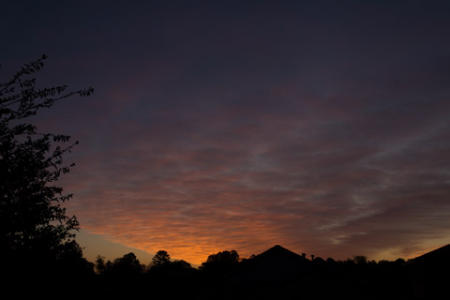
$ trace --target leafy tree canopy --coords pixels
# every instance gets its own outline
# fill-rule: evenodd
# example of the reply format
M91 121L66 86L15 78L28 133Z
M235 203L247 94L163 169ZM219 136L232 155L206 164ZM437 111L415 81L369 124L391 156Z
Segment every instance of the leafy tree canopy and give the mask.
M42 68L46 59L46 55L24 66L8 80L0 83L0 243L0 247L11 256L27 257L31 256L43 259L46 255L50 258L57 258L59 252L67 249L67 243L73 243L74 233L78 228L79 224L75 216L67 216L62 203L70 199L73 195L63 193L63 189L55 184L62 174L69 172L73 164L68 165L63 162L63 155L71 150L77 142L71 142L69 136L60 134L48 133L40 133L29 117L36 115L43 109L52 107L56 102L75 95L87 96L94 92L92 88L73 91L69 91L66 85L38 88L35 76Z
M159 250L152 259L152 266L158 266L170 263L170 256L167 251L163 250Z
M238 265L239 261L239 254L234 249L230 251L224 251L208 256L207 261L203 263L200 267L200 269L208 272L219 273L226 273L232 270Z

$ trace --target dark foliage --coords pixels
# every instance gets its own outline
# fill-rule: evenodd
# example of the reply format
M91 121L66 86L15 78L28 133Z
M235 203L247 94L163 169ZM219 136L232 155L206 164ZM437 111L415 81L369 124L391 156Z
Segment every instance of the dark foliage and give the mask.
M170 255L164 250L159 250L152 259L152 266L154 267L158 267L166 265L170 263Z
M113 297L119 295L141 297L149 294L156 299L329 299L333 298L352 299L435 299L446 291L446 283L449 279L448 275L450 255L450 245L449 245L421 257L407 261L400 259L393 261L370 261L365 257L359 256L343 261L337 261L331 258L325 260L319 257L299 255L280 246L276 246L258 255L254 255L247 259L239 260L237 251L224 251L209 256L199 269L192 268L187 262L167 260L170 256L166 251L159 251L154 260L159 261L163 258L163 263L152 264L148 270L134 274L131 281L124 278L117 281L119 273L111 277L104 276L107 272L103 271L96 275L103 279L93 292L106 297ZM131 253L113 262L97 261L97 270L115 269L125 257L135 257ZM134 265L133 260L127 260L129 266Z
M49 108L58 101L75 95L88 96L93 92L92 88L69 92L66 85L42 88L38 88L35 76L42 68L47 57L43 56L37 60L25 65L9 79L0 84L0 226L1 272L13 282L27 278L34 281L49 280L50 275L56 282L61 276L57 273L67 269L70 264L73 268L67 276L69 277L78 272L92 272L92 265L82 258L81 250L74 240L74 233L78 228L78 222L75 216L67 216L63 203L73 196L63 193L63 189L55 184L61 175L69 172L72 164L67 165L63 161L64 154L70 151L77 142L71 143L69 136L50 133L41 133L29 119L45 108Z
M222 275L226 275L234 270L237 266L239 262L239 254L234 250L229 251L223 251L216 254L213 254L208 257L206 262L205 262L200 266L200 270L208 273L213 276Z

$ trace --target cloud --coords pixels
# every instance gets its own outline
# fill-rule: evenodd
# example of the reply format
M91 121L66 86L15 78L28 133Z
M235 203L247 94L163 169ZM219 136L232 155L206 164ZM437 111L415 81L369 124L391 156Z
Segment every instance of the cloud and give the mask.
M116 128L114 139L108 138L101 151L80 157L79 166L67 181L67 188L77 194L69 209L79 216L82 226L95 234L107 235L117 242L153 253L160 249L167 249L172 256L196 263L204 261L209 254L226 249L236 249L245 257L279 242L296 251L342 258L360 254L378 258L382 255L407 255L419 249L427 239L442 240L448 237L448 193L450 182L447 159L449 146L447 122L439 111L448 109L445 103L434 103L433 109L421 121L416 118L424 104L409 108L410 114L397 117L385 110L396 111L402 103L396 104L395 108L375 109L372 103L356 99L348 100L342 95L336 95L334 100L350 104L341 111L339 102L310 99L300 101L289 110L272 110L271 106L251 106L255 109L225 104L202 112L186 111L180 118L162 110L153 114L161 116L146 126L129 124Z
M335 6L326 11L316 6L260 8L205 7L205 11L184 7L170 13L162 7L132 11L117 24L95 15L97 10L84 14L87 22L76 22L69 26L53 26L48 38L30 15L23 28L38 34L40 43L31 45L23 39L21 51L39 50L40 45L54 44L54 37L63 36L62 51L57 55L56 74L67 74L82 86L93 83L97 93L89 100L61 103L39 121L44 131L68 133L82 142L67 159L78 164L61 184L76 196L68 205L69 211L78 216L83 228L119 243L151 252L166 248L172 256L199 263L218 250L235 249L244 257L281 243L295 251L339 258L360 254L377 258L407 256L448 241L449 193L450 106L448 22L445 8L438 12L413 6L385 9L377 4L374 8ZM89 36L91 42L73 48L73 36L82 36L98 27L98 34ZM109 12L121 16L121 7L108 6ZM10 31L13 40L28 36Z

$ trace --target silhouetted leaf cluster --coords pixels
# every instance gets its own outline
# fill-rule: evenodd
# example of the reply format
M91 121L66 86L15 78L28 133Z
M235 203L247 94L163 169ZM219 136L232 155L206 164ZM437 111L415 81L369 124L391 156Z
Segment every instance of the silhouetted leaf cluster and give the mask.
M34 75L42 69L46 57L43 56L37 60L25 65L8 80L0 84L0 248L2 252L1 270L11 282L28 277L36 281L50 280L50 277L56 281L63 276L70 277L74 274L87 272L93 274L93 264L87 262L82 256L81 250L74 240L74 234L79 225L75 216L67 216L63 204L73 196L63 193L63 189L55 184L61 175L69 172L73 164L66 165L63 161L63 155L71 151L76 142L70 144L70 136L51 133L40 133L29 117L36 115L41 109L50 107L58 101L74 95L86 96L92 94L93 88L69 92L66 85L41 88L37 88L37 81ZM74 268L63 275L69 265Z

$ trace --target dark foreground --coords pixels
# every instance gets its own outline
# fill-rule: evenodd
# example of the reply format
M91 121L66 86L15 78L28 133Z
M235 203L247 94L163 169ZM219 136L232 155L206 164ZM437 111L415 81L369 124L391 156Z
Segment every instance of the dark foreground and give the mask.
M112 298L135 299L336 299L448 299L450 292L450 244L420 257L407 261L402 260L374 262L361 257L345 261L338 261L299 255L279 246L274 247L259 255L239 261L237 253L226 251L213 255L198 269L192 268L187 262L166 260L164 256L154 262L150 268L144 268L132 253L112 262L105 262L99 258L95 265L84 260L74 259L50 266L40 265L39 261L28 262L28 267L21 265L20 269L11 270L11 265L1 269L5 272L9 269L6 279L2 280L4 293L12 292L15 299L43 296L47 299L105 299Z

